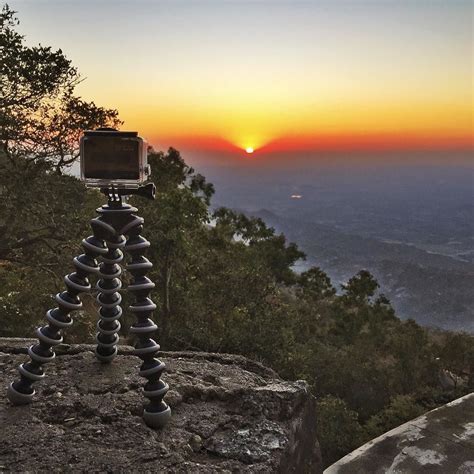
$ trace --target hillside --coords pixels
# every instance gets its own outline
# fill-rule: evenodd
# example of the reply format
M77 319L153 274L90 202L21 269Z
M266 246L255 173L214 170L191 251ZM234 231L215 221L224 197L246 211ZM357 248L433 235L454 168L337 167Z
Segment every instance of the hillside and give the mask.
M381 291L388 296L399 316L403 318L413 318L421 324L447 329L474 332L474 264L446 256L425 251L414 246L401 243L388 243L372 238L345 233L330 226L282 217L270 211L262 210L251 214L262 218L279 232L283 232L290 240L298 243L307 256L307 260L298 268L303 269L317 264L326 271L335 283L343 283L361 268L365 268L375 275L381 286Z

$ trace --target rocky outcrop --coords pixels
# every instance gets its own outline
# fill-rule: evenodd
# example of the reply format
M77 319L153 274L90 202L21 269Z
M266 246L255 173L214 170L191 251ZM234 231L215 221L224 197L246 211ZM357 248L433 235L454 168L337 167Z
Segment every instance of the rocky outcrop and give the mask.
M325 470L324 474L381 474L390 473L417 474L421 473L434 474L446 474L450 473L469 474L474 473L474 392L429 412L390 431L369 442L347 455Z
M321 473L321 459L316 435L315 402L303 381L291 382L283 381L272 371L262 365L239 356L201 353L163 353L161 358L167 365L166 381L171 387L166 399L172 408L173 416L169 424L159 432L146 427L141 418L143 399L141 392L143 381L138 375L139 360L132 355L132 347L122 347L117 358L109 365L100 364L93 355L93 346L82 345L58 347L56 360L46 366L46 380L34 385L38 393L32 406L12 407L5 397L0 397L0 471L149 472L217 473L252 472ZM24 354L31 340L0 339L0 363L1 383L5 388L16 376L16 368L25 358Z

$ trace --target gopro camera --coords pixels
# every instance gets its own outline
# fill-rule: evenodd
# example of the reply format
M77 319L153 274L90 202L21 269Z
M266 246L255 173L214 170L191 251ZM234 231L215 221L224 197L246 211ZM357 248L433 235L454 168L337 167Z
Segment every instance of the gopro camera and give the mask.
M112 129L99 129L92 131L85 131L80 141L80 154L81 176L87 187L109 188L109 187L133 189L139 187L141 183L147 180L150 174L150 168L147 162L147 142L140 137L137 132L119 131Z

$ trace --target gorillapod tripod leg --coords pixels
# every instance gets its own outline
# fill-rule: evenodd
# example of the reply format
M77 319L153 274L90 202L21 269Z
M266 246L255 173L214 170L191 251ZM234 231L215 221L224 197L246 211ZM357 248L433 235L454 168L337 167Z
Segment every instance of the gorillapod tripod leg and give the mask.
M8 389L7 396L11 402L16 405L28 404L32 401L35 391L31 385L35 382L41 380L45 376L42 365L53 360L55 356L53 347L62 342L61 330L71 326L73 321L69 313L82 307L82 303L79 297L80 293L90 291L91 286L88 280L88 274L97 272L98 266L96 257L106 254L108 250L103 238L112 227L96 218L90 222L94 235L87 238L81 242L85 252L72 260L76 271L64 277L67 290L56 295L57 307L48 311L46 317L48 321L47 325L37 329L36 334L40 342L28 348L28 354L31 360L19 366L20 380L11 383Z
M162 400L170 387L160 379L165 369L165 364L154 357L161 347L150 337L158 328L151 318L152 313L157 307L148 296L155 285L145 274L154 266L143 254L150 244L147 240L140 235L143 228L143 219L132 214L129 221L120 232L128 236L125 251L131 255L131 261L126 267L133 278L128 287L129 291L134 294L136 301L130 307L130 311L136 315L136 321L130 329L131 333L136 335L138 339L135 345L135 355L142 359L139 375L147 379L144 389L144 396L148 398L150 402L144 409L143 416L145 423L152 428L161 428L168 422L171 416L171 408Z
M109 237L107 241L108 253L103 256L99 269L100 279L97 283L97 288L100 292L96 298L100 306L99 314L100 318L97 324L98 332L96 336L97 346L95 352L97 359L105 363L112 361L118 352L117 345L119 341L119 337L118 333L121 327L119 320L122 314L122 309L120 305L122 298L119 292L122 286L120 276L122 271L120 263L123 259L123 252L119 249L125 246L126 240L123 235L117 235L113 237Z

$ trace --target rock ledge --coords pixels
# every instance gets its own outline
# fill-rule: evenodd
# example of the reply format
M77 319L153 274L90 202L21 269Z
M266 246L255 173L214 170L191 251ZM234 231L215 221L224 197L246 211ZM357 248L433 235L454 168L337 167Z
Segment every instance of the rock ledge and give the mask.
M189 352L160 354L168 369L164 378L171 387L166 399L173 409L173 418L163 431L153 431L144 424L140 416L144 399L141 394L142 379L138 375L139 359L131 355L132 347L122 346L115 361L109 365L102 365L93 357L93 346L84 345L58 346L57 359L46 366L47 379L34 385L38 393L32 406L12 407L4 396L0 398L0 471L30 471L181 472L205 473L210 472L321 472L321 459L316 435L315 402L303 381L284 382L270 369L240 356ZM0 339L0 361L1 383L5 388L11 380L17 377L16 368L24 359L30 339Z

